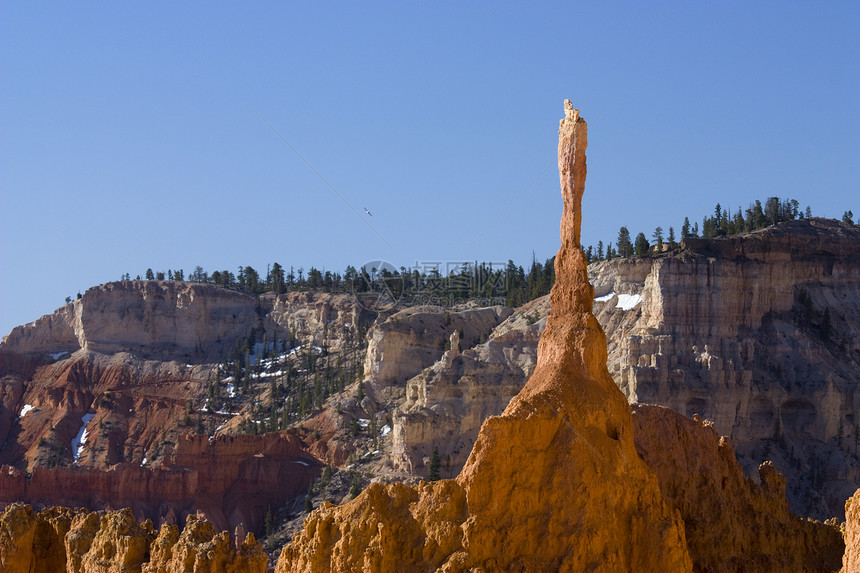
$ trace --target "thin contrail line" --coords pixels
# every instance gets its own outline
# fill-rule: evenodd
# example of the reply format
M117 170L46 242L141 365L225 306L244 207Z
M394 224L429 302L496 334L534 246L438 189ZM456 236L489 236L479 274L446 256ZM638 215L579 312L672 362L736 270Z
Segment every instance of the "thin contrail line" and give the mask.
M382 241L392 249L394 249L392 245L345 199L298 151L258 112L254 110L257 115L301 160L328 186L373 232L377 234Z

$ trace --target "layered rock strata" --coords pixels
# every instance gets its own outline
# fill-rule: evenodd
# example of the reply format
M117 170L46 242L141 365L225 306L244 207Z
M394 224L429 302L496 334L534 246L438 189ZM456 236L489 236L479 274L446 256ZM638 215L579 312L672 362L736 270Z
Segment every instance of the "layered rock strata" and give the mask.
M442 463L440 471L442 477L453 477L461 470L471 450L483 422L487 417L501 413L533 372L536 364L538 339L545 325L549 307L548 297L523 306L493 329L486 342L460 350L459 345L463 343L455 330L449 343L450 348L437 362L406 382L406 395L392 416L391 448L388 463L394 471L409 475L426 476L433 451L437 451ZM541 313L544 319L536 318Z
M557 281L551 293L552 310L539 346L537 367L526 385L501 415L486 420L464 469L456 479L416 487L374 485L343 507L324 506L310 515L303 531L282 552L277 571L433 570L460 571L476 570L692 570L681 521L662 499L656 480L636 454L630 410L605 368L606 352L604 335L591 312L593 292L588 282L586 262L579 243L581 197L584 190L587 126L567 101L559 132L559 166L564 204L561 228L562 245L556 260Z
M860 375L860 326L853 317L860 315L860 227L829 220L813 219L788 222L739 237L684 240L683 250L676 255L607 261L592 265L591 276L597 297L595 313L608 333L610 371L631 402L658 403L690 416L696 414L713 421L720 432L730 436L744 469L752 475L763 459L771 459L790 480L788 495L794 512L821 518L841 516L844 500L860 486L860 422L857 417L856 381Z
M149 521L139 524L130 510L89 512L83 509L49 508L37 514L30 505L12 504L0 516L0 569L6 573L55 573L61 571L72 573L115 573L135 571L146 573L260 573L266 572L266 554L250 533L242 540L231 541L226 531L218 534L209 522L190 515L181 534L175 525L165 523L157 534Z
M268 434L264 436L225 436L210 440L205 436L184 436L171 455L169 464L151 468L132 463L117 464L106 470L88 467L66 466L53 468L35 467L30 475L10 466L0 466L0 504L23 500L42 505L84 506L92 509L128 507L140 518L149 518L158 523L185 519L187 515L203 514L220 529L233 528L240 524L251 530L260 531L267 508L281 506L286 500L303 493L321 471L322 464L304 451L302 443L290 434Z
M39 352L47 354L72 353L81 349L108 354L131 352L141 356L163 359L167 356L197 361L220 358L228 350L232 341L248 336L262 318L257 311L256 296L204 284L168 281L124 281L110 283L88 289L81 298L30 324L17 327L3 339L0 351L24 354Z
M421 306L401 310L374 327L369 333L365 367L365 374L378 391L395 384L401 385L441 358L452 334L456 331L464 344L473 345L486 340L492 330L512 313L511 309L500 306L457 311L433 306Z

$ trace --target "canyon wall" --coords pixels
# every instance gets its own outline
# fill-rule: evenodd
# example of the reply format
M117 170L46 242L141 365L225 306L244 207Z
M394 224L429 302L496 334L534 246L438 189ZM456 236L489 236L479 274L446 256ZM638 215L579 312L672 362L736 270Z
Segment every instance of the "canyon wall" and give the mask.
M135 463L118 463L106 469L73 465L51 468L36 466L30 474L10 466L0 466L0 504L23 500L42 506L59 505L104 509L127 507L141 520L150 519L157 523L183 521L188 516L199 512L220 529L232 529L241 524L249 530L261 531L264 516L270 507L280 507L286 501L304 492L321 471L322 464L304 451L303 445L294 435L273 433L262 436L220 436L211 440L205 436L185 436L177 445L168 462L156 467L144 467Z
M831 220L810 219L785 223L739 237L684 240L680 254L599 262L590 268L596 296L595 314L608 333L609 370L631 402L662 404L689 416L697 414L714 422L719 432L730 436L743 468L752 476L763 459L769 459L790 478L789 497L794 512L821 518L841 516L844 502L860 485L860 422L855 413L860 403L856 381L860 378L860 286L860 228Z
M162 360L179 359L198 362L208 359L216 359L225 354L234 340L248 336L261 320L255 296L211 285L170 281L124 281L108 283L88 289L81 298L28 325L16 327L0 344L0 352L57 354L63 352L72 353L81 349L107 354L129 352L140 356Z
M351 296L314 293L265 294L259 297L210 285L164 281L123 281L90 288L83 297L48 316L13 330L0 346L0 506L17 500L44 505L82 505L92 509L132 507L137 515L161 522L201 511L220 529L238 524L260 532L266 510L306 491L323 466L294 432L230 437L239 422L253 419L254 400L227 400L237 408L214 410L203 401L218 378L218 363L251 337L259 344L264 341L294 348L326 347L327 351L349 348L376 317L359 306ZM219 391L235 393L222 381Z
M771 460L788 479L787 495L794 513L817 518L842 517L844 500L860 486L860 431L855 413L857 381L860 377L860 327L853 318L860 315L860 229L831 220L810 219L786 223L741 237L687 240L679 252L632 259L617 259L589 265L589 278L595 289L594 313L607 335L609 371L630 402L663 404L689 416L697 414L714 422L719 432L730 437L742 468L754 477L762 461ZM485 417L499 413L527 378L549 307L546 297L523 306L491 332L485 344L462 344L461 352L440 356L435 363L405 383L406 394L394 411L389 466L424 477L433 448L439 451L444 477L458 473Z
M443 477L454 477L465 463L484 420L503 411L512 398L520 391L536 365L538 340L546 322L545 316L549 311L549 299L543 298L518 309L492 330L486 342L475 345L461 339L456 330L448 342L449 347L436 362L405 382L406 394L394 410L391 443L387 463L395 472L410 476L427 476L429 462L435 448L442 464L439 474ZM536 319L537 314L545 315L543 319Z

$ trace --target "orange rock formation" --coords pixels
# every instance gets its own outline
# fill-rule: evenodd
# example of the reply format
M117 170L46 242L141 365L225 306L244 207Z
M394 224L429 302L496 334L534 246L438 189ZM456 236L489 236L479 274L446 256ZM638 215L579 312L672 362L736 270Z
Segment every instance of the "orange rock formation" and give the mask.
M650 405L633 405L636 450L657 477L664 498L679 511L684 521L689 552L696 571L737 571L754 572L789 571L826 572L839 570L844 548L842 537L835 527L796 517L790 513L785 494L786 481L769 461L759 467L760 484L747 478L737 461L729 440L720 436L712 423L686 417L668 408Z
M593 291L588 282L586 260L580 248L581 201L586 173L587 124L567 100L559 131L559 167L564 208L561 224L561 248L556 258L556 282L551 295L551 313L539 346L537 367L530 380L501 416L489 418L483 425L473 451L457 479L412 487L374 484L353 501L341 507L325 505L308 517L304 529L282 552L276 571L323 571L485 570L574 571L589 570L692 571L681 519L664 501L656 480L636 453L631 413L625 398L606 371L606 340L592 312Z
M851 573L860 570L860 490L857 490L853 496L846 501L845 508L846 517L845 530L844 534L846 547L843 559L842 573Z
M266 571L266 554L251 534L235 546L231 543L227 532L216 533L210 522L191 516L181 534L175 525L164 524L157 536L149 520L140 525L129 510L89 512L83 509L49 508L37 514L30 505L12 504L0 516L0 571L7 573L55 573L61 571L72 573L114 573L136 571L147 573L262 573Z

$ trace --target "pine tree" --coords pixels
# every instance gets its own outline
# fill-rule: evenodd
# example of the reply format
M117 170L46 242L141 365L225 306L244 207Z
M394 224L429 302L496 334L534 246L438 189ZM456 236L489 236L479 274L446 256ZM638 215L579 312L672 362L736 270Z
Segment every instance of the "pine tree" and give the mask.
M635 250L635 254L638 256L644 256L649 252L650 246L646 237L641 231L636 237Z
M274 517L272 511L271 506L268 506L267 511L265 517L265 534L267 537L271 535L274 530Z
M654 238L658 252L662 252L663 248L663 230L661 226L657 226L652 236Z
M438 447L434 447L429 464L429 468L428 481L436 481L440 479L441 460L439 454Z
M624 226L622 226L619 231L616 246L617 252L620 257L628 257L633 255L633 244L631 243L629 230Z
M310 513L313 509L313 503L312 499L313 493L313 485L310 485L306 494L304 509L305 509L305 512Z

